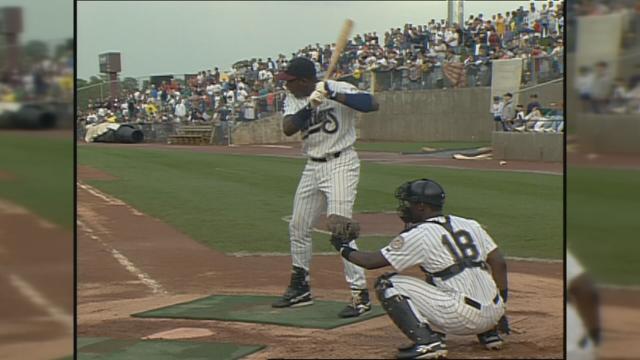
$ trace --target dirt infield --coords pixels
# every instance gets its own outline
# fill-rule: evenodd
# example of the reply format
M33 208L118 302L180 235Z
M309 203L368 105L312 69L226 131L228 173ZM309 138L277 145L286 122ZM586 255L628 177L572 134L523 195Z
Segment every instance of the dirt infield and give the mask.
M21 207L0 198L0 292L2 296L2 307L0 307L0 359L50 359L71 355L73 350L73 234L69 231L61 229Z
M423 155L404 155L396 153L384 152L359 151L358 155L362 161L367 161L390 164L405 164L431 166L460 169L535 172L561 175L563 171L563 164L551 162L516 161L510 161L505 165L501 165L499 160L461 160L436 158ZM120 147L124 146L132 148L178 150L182 150L199 152L264 156L279 156L291 158L302 158L300 144L249 145L230 146L200 146L178 145L148 144L118 144L98 143L88 144L78 143L79 147L85 146Z
M78 190L78 296L79 336L145 337L159 332L183 327L206 328L214 334L193 341L237 341L247 344L266 344L268 348L252 355L248 359L284 358L392 358L398 346L408 341L386 316L333 330L303 329L269 325L206 321L133 319L129 314L213 294L257 294L280 295L288 282L290 267L289 256L254 256L232 257L214 251L196 242L160 221L147 216L83 183ZM491 353L482 349L474 337L449 337L450 356L457 358L561 358L563 349L563 302L562 263L511 262L509 311L513 327L517 333L508 337L508 345L503 351ZM360 159L367 161L461 168L480 168L507 171L534 171L562 174L562 164L511 162L508 167L500 166L497 161L465 161L427 158L386 153L360 152ZM314 256L311 283L316 299L347 300L348 294L339 256ZM253 146L223 147L173 146L138 144L129 147L223 153L300 157L299 147L275 147ZM365 230L377 234L393 234L400 223L393 214L358 214ZM78 172L79 180L98 179L108 180L111 176L87 167L81 167ZM369 285L384 271L367 272ZM422 276L418 271L411 271L414 276ZM107 146L111 144L93 144L91 146Z
M386 317L329 331L291 328L269 325L229 323L218 321L192 321L136 319L128 317L132 313L212 294L280 294L289 280L290 260L282 256L262 256L230 257L214 251L194 241L163 223L145 215L132 213L129 206L117 205L80 187L78 194L78 296L79 336L142 337L180 327L203 327L214 331L212 336L198 338L198 341L238 341L248 344L267 344L268 348L248 358L255 359L275 357L322 358L392 358L397 346L407 341ZM514 328L522 333L509 336L509 346L503 351L491 355L504 358L525 357L556 358L562 355L562 265L558 263L528 263L519 263L514 268L527 267L526 271L511 273L510 311ZM342 300L348 297L339 256L316 256L313 261L312 284L315 296L320 299ZM475 358L489 355L470 337L450 337L451 357ZM368 272L369 285L383 271ZM529 301L532 296L537 297L535 302Z

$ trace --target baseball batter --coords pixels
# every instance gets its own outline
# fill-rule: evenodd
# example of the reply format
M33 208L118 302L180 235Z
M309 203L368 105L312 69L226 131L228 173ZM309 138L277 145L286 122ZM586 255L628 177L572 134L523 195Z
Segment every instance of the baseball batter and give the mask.
M411 346L399 348L398 359L426 359L446 357L447 351L445 340L446 334L475 335L486 349L500 349L504 343L497 330L509 334L509 325L505 314L507 295L507 280L506 263L497 246L488 234L476 221L442 213L445 197L444 189L437 182L427 179L420 179L405 183L396 190L395 196L400 201L399 214L406 225L406 229L378 252L363 252L351 247L348 242L349 238L332 237L332 243L345 259L368 270L391 266L398 272L419 264L426 277L426 281L409 276L388 272L377 279L375 286L377 296L388 315L402 332L414 342Z
M584 359L585 360L596 359L596 348L600 341L600 326L598 304L598 296L593 282L585 272L583 268L573 255L567 251L566 262L566 269L567 303L566 310L567 332L566 336L567 346L567 359L572 360Z
M356 196L360 166L358 155L353 148L356 139L355 124L357 112L377 111L378 105L371 94L359 90L349 83L337 81L317 81L315 63L305 58L296 58L291 60L286 70L278 74L278 79L286 81L287 94L284 105L283 131L288 137L301 131L303 140L303 153L308 158L295 195L292 218L289 227L292 262L293 267L290 284L282 298L272 304L273 307L293 307L313 304L309 282L309 272L312 254L312 228L316 219L325 209L330 229L335 233L340 227L343 219L352 217L352 210ZM344 260L345 278L351 289L352 302L337 315L341 317L356 317L371 309L370 301L363 269ZM354 240L349 245L357 248Z

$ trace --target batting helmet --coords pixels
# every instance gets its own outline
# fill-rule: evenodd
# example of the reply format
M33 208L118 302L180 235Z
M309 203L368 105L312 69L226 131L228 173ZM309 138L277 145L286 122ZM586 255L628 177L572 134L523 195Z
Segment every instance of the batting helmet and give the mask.
M398 200L413 203L424 203L440 207L444 206L445 198L445 192L441 185L434 181L429 179L419 179L404 183L396 189L395 196Z

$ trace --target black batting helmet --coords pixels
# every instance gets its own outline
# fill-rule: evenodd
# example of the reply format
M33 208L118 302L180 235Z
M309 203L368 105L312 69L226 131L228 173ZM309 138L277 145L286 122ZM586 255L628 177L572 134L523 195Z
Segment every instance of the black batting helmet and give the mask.
M424 203L440 207L444 206L445 198L445 192L441 185L434 181L429 179L419 179L410 181L403 184L396 189L395 197L401 201L406 201L412 203Z

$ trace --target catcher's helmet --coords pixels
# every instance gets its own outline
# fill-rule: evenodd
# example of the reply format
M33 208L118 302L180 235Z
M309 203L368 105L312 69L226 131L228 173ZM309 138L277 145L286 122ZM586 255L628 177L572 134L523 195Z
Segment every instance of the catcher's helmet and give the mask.
M424 203L440 207L444 206L445 198L445 193L443 188L435 181L427 179L419 179L404 183L396 189L395 197L402 202L406 201L410 203Z

